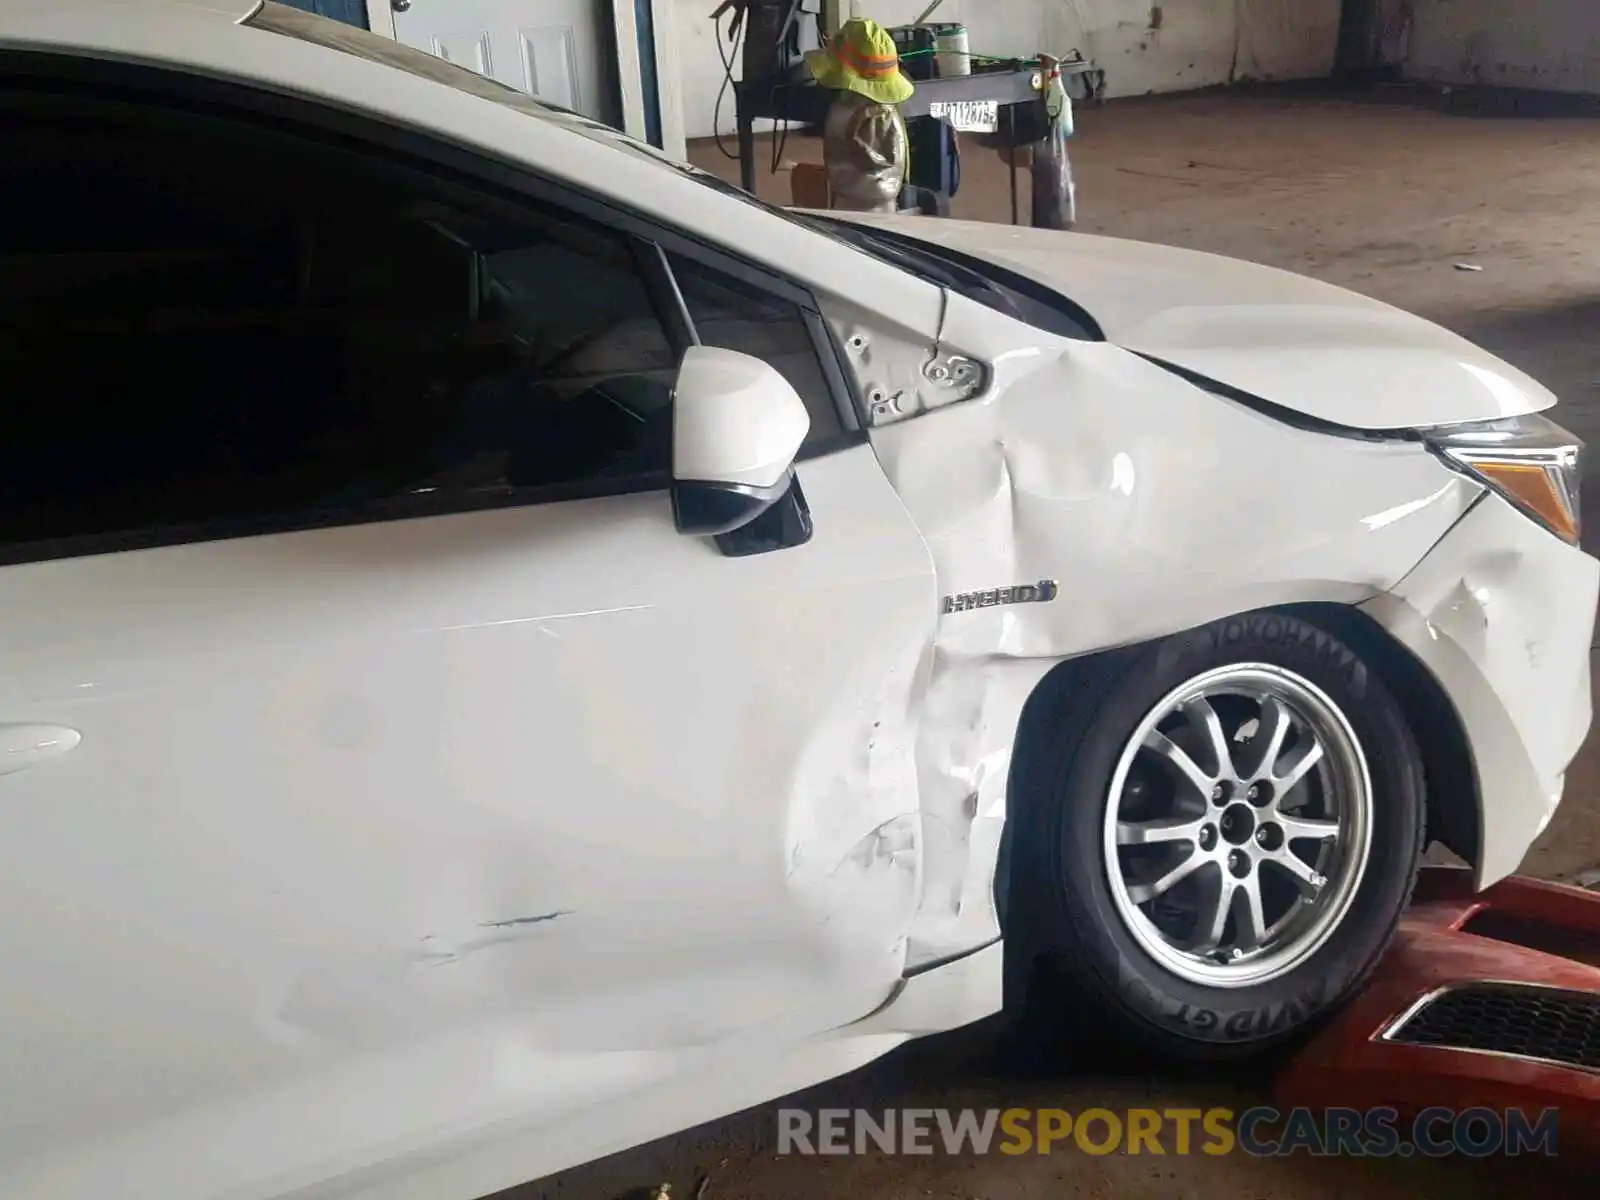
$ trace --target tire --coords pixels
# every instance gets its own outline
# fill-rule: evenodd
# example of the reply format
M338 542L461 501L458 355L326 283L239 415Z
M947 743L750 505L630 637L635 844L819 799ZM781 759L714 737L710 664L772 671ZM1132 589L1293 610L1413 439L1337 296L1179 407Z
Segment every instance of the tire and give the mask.
M1043 1018L1111 1034L1121 1046L1130 1038L1161 1057L1203 1062L1261 1057L1311 1030L1359 987L1390 943L1414 886L1425 841L1425 790L1419 751L1402 712L1374 670L1329 632L1294 614L1265 611L1230 618L1137 650L1114 652L1092 676L1073 670L1047 681L1029 714L1031 733L1015 784L1022 788L1015 895L1027 911L1029 944L1045 953L1043 979L1057 981ZM1217 754L1219 729L1228 760Z

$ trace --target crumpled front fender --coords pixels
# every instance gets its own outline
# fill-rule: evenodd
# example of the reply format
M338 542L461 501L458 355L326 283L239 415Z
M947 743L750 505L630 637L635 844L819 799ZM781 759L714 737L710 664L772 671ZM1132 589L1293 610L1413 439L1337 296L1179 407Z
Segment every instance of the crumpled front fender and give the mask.
M1338 437L1295 428L1207 391L1115 345L1057 339L952 295L937 347L868 329L854 315L839 328L864 394L881 393L892 374L903 389L927 363L956 354L983 364L989 377L982 395L952 403L942 380L931 380L916 415L881 425L871 433L881 463L932 551L944 606L918 735L917 771L925 834L923 899L912 943L911 965L952 956L995 936L994 871L1017 721L1031 691L1055 662L1117 646L1143 642L1251 609L1300 602L1360 603L1393 587L1468 508L1482 488L1445 468L1415 442ZM1054 581L1054 598L1005 603L1001 590Z
M1600 586L1600 561L1549 534L1497 495L1486 496L1405 579L1364 606L1367 612L1423 664L1444 689L1468 738L1479 794L1476 883L1482 889L1513 873L1555 812L1565 787L1565 774L1587 735L1592 718L1590 647Z

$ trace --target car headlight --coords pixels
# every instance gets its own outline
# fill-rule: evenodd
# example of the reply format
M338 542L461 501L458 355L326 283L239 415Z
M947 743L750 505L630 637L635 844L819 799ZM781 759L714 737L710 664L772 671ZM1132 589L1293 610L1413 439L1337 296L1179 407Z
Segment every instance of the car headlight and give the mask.
M1540 414L1529 414L1487 422L1420 430L1423 440L1449 465L1484 484L1565 541L1577 546L1580 539L1580 481L1584 442L1569 431Z

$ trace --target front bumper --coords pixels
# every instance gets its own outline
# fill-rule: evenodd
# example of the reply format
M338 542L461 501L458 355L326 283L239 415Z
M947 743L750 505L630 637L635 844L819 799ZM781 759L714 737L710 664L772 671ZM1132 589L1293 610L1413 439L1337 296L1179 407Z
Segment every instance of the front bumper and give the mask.
M1600 590L1600 561L1552 536L1494 494L1486 495L1395 588L1361 606L1429 669L1445 691L1462 722L1472 752L1480 799L1477 885L1482 889L1517 870L1529 847L1547 825L1560 800L1566 773L1591 724L1590 651Z

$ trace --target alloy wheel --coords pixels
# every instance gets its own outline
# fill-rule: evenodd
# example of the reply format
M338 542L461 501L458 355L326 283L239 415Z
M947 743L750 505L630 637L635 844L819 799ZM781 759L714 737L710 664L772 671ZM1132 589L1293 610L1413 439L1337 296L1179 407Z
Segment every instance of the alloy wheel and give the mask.
M1370 852L1373 799L1368 766L1359 741L1339 707L1313 683L1280 667L1250 662L1218 668L1188 681L1154 706L1127 740L1111 779L1104 823L1104 858L1111 895L1121 918L1139 944L1173 974L1204 987L1243 987L1280 977L1311 957L1337 928L1359 887Z

